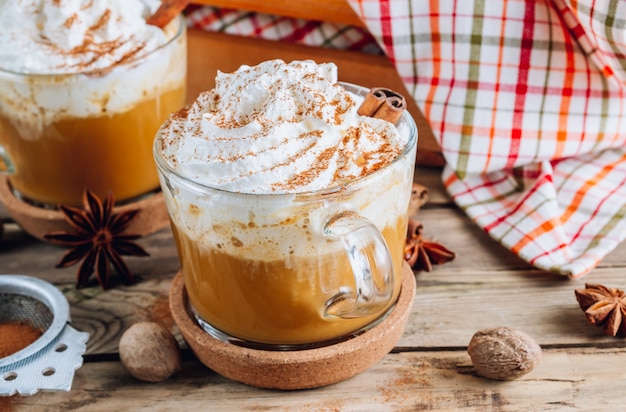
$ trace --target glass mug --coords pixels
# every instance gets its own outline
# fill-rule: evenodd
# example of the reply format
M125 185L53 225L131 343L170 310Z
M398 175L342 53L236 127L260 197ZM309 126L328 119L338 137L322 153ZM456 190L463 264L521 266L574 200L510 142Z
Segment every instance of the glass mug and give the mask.
M152 143L156 132L170 113L184 107L186 96L186 24L182 17L167 27L173 36L168 42L141 58L118 65L111 69L84 73L60 74L25 74L0 70L0 171L8 174L11 187L16 196L39 206L54 208L59 204L80 205L84 188L90 189L102 198L112 192L118 202L128 200L159 189L159 182L152 155Z
M154 154L180 260L184 282L192 312L201 327L214 338L243 346L269 350L294 350L321 346L347 339L372 327L392 308L399 295L408 217L408 209L413 179L417 134L416 126L409 113L405 111L397 124L398 132L406 134L408 142L400 156L386 167L341 186L309 193L287 194L244 194L217 189L196 183L178 174L162 155L159 135L155 138ZM342 82L347 91L365 95L368 89Z

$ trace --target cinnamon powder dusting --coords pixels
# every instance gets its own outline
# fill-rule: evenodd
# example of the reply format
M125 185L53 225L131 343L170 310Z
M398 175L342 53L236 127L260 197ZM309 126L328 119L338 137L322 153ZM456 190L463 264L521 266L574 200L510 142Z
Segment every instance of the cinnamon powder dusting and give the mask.
M111 9L106 9L94 25L88 28L84 35L84 40L81 44L68 50L56 49L56 53L69 57L90 56L90 58L75 64L66 64L59 67L65 69L70 68L76 71L83 71L105 56L109 55L113 55L125 44L134 44L126 53L116 59L114 64L105 69L96 70L91 74L98 75L103 75L108 73L116 66L131 60L137 56L146 46L146 42L136 41L130 43L126 40L119 38L109 41L105 41L98 43L94 42L95 34L107 26L112 16ZM74 14L67 18L63 24L68 29L72 27L79 19L78 14ZM48 47L54 47L50 43Z
M284 184L280 185L276 185L287 191L294 191L298 188L306 186L309 183L313 181L319 176L322 171L327 169L330 161L337 151L337 148L331 147L320 153L314 166L300 173L295 175L288 181Z
M111 10L110 9L106 9L102 16L100 18L96 23L95 25L89 28L89 32L94 32L100 29L106 25L110 19L111 14Z
M76 14L72 14L68 19L66 19L64 23L63 22L64 27L68 28L68 29L72 27L74 23L78 20L78 16Z
M27 322L8 322L6 323L0 323L0 359L7 357L27 347L40 337L42 333L39 329Z

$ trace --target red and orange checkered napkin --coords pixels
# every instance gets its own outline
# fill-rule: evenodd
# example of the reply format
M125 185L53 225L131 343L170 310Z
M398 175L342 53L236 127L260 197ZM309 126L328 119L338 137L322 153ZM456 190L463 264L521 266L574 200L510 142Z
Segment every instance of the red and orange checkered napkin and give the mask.
M241 10L208 6L200 6L192 5L187 8L186 13L187 23L189 27L212 32L218 32L245 37L257 38L318 47L322 47L363 52L371 54L383 54L378 45L369 32L363 28L318 21L312 21Z
M623 27L626 2L614 0L511 0L500 2L472 1L348 0L391 59L437 136L447 163L443 173L445 186L454 200L475 222L503 245L538 268L574 277L585 275L626 237L626 31Z

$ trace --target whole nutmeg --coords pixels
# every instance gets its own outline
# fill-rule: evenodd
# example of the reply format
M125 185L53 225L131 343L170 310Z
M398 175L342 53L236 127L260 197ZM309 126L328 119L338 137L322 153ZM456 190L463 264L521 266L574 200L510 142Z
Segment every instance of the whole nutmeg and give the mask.
M513 380L528 373L537 365L540 360L542 352L541 348L530 336L523 332L507 327L496 327L477 331L473 336L468 346L468 352L476 372L483 377L499 380Z
M169 331L157 323L153 322L138 322L127 329L122 336L119 343L119 353L121 362L131 375L140 380L151 382L159 382L164 380L181 369L181 352L177 341Z

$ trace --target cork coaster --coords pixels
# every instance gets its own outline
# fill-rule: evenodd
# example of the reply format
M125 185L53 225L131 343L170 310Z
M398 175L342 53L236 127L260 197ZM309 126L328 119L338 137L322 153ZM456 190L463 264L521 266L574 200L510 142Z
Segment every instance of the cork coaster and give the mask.
M170 308L174 319L189 347L202 363L217 373L232 380L257 387L272 389L292 390L319 387L339 382L350 378L366 370L390 352L403 334L411 309L416 287L414 275L409 266L405 263L402 270L402 285L397 303L387 317L379 324L364 333L346 341L316 349L293 351L268 351L246 348L223 342L212 337L199 327L188 308L188 300L181 271L175 276L170 291Z
M25 202L15 196L10 187L7 176L0 175L0 200L10 217L26 232L37 239L45 241L44 235L56 231L73 231L61 212L57 210L44 209ZM153 233L169 225L169 220L163 195L160 191L152 195L147 196L137 201L119 206L114 208L114 213L118 213L132 209L140 209L141 211L131 222L125 232L142 236Z

